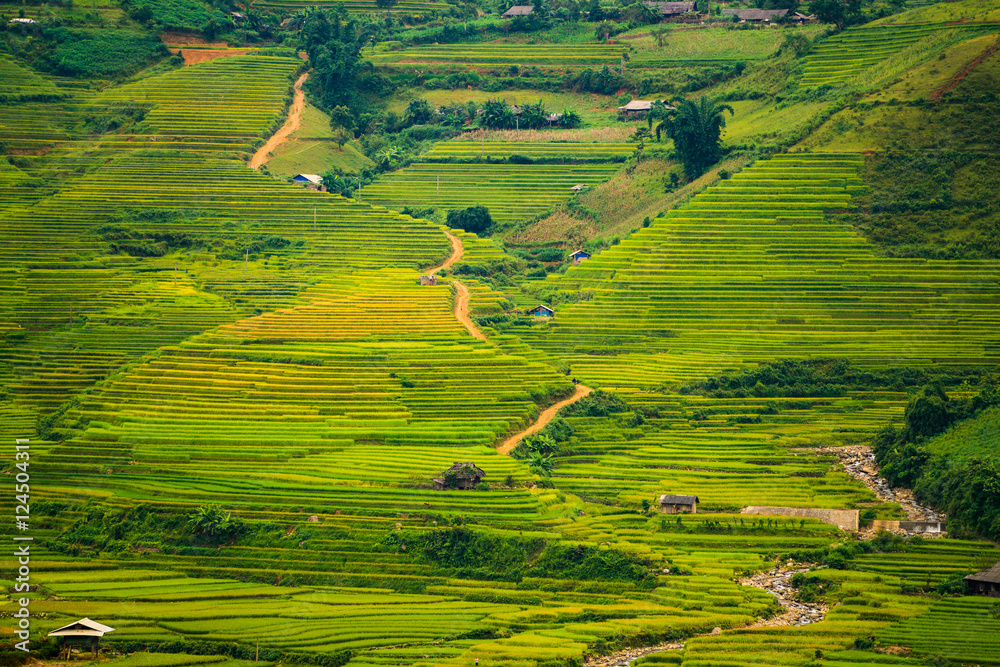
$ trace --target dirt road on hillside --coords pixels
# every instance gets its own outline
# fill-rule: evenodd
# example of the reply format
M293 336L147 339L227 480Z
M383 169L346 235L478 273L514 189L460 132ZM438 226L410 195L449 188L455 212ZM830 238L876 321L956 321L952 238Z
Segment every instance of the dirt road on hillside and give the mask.
M535 422L529 427L507 439L498 451L503 454L509 454L523 438L539 431L549 424L555 416L559 409L577 401L591 393L592 388L582 385L576 385L574 394L570 397L556 403L543 411ZM454 315L477 340L487 341L487 337L474 325L469 314L470 295L468 289L460 282L453 279L452 283L456 289L456 297ZM429 275L449 268L463 256L464 247L459 238L448 232L444 232L451 242L452 248L452 254L441 265L430 270Z
M501 454L509 454L523 438L542 430L555 416L558 411L567 405L577 402L592 392L591 388L581 384L576 385L574 394L570 397L554 404L542 412L537 421L526 429L508 438L498 450Z
M456 295L454 315L466 328L472 336L481 341L487 341L486 337L474 324L469 314L470 293L462 283L453 279L452 283L456 290ZM449 268L463 256L464 247L460 239L448 232L444 232L451 242L453 252L446 261L439 266L429 271L430 275Z
M299 128L301 114L305 104L304 93L300 88L308 77L308 73L304 73L294 84L295 91L292 105L285 123L254 155L248 165L252 169L257 169L267 161L269 154L288 138L293 132Z

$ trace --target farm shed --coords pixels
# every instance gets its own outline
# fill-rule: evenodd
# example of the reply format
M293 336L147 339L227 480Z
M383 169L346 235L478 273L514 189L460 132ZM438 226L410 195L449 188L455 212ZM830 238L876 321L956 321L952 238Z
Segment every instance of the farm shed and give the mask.
M580 262L590 258L591 254L581 249L570 254L570 257L574 264L579 264Z
M661 507L661 513L666 514L674 514L686 512L696 514L696 507L699 500L698 496L671 494L662 494L659 499L659 503Z
M534 5L516 5L507 10L501 17L503 19L510 19L516 17L529 16L534 10Z
M741 21L760 22L766 22L775 21L785 16L789 10L785 9L780 9L770 10L751 8L727 8L722 10L723 15L738 17Z
M551 308L542 304L540 304L527 311L527 314L536 317L554 317L554 310Z
M453 488L469 490L475 487L485 475L485 472L479 468L472 462L455 463L452 467L445 471L443 477L433 479L434 487L435 490L443 490L447 488Z
M970 592L974 595L978 595L994 597L1000 597L1000 560L994 566L987 570L969 575L964 578L968 585Z
M806 15L797 11L792 14L791 19L795 22L799 24L810 24L818 22L816 15Z
M643 3L651 8L659 12L662 17L667 18L674 18L686 13L696 11L696 2L692 1L676 2L660 2L651 1Z
M9 20L9 23L32 24L36 23L33 19L27 18L13 18Z
M587 189L589 187L585 184L578 184L571 187L571 190L575 192L580 192Z
M109 632L114 632L113 628L87 618L83 618L75 622L47 633L49 637L65 637L63 644L66 648L68 660L71 647L75 645L89 645L92 653L96 658L99 650L99 639Z
M654 102L646 100L633 100L624 106L618 107L619 113L629 116L637 116L649 112Z
M434 286L438 284L438 279L436 275L421 275L420 278L420 284Z

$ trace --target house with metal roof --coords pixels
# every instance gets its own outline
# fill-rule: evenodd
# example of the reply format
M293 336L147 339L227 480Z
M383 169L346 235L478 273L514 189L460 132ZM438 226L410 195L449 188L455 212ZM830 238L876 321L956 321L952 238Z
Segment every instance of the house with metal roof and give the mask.
M751 8L727 8L722 10L722 14L728 16L737 16L741 21L758 22L774 22L783 17L788 13L789 9L779 9L771 10Z
M659 499L659 503L661 507L661 513L666 514L689 513L695 514L699 499L697 496L673 494L662 494Z
M49 637L62 637L67 653L67 660L73 646L88 645L95 658L99 651L99 639L109 632L113 632L114 628L92 620L88 618L85 618L47 633Z
M534 317L554 317L554 310L551 308L543 304L540 304L527 311L527 314Z
M692 0L680 2L672 1L663 2L653 1L647 1L644 4L657 11L663 18L674 18L683 14L696 11L696 2Z
M995 597L1000 598L1000 560L994 566L987 570L973 574L967 575L964 579L971 594L976 595Z

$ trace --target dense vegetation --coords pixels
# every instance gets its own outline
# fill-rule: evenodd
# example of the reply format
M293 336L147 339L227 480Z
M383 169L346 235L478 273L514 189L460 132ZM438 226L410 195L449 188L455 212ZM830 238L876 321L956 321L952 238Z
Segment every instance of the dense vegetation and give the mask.
M995 427L997 408L990 407L1000 403L1000 389L995 385L987 387L976 395L963 399L950 398L938 385L927 385L908 404L905 414L905 427L897 432L891 425L880 431L875 438L873 448L884 475L892 484L913 487L919 498L946 511L953 531L959 534L979 535L995 540L1000 536L1000 473L995 460L997 441ZM957 437L964 440L961 452L937 445L935 437L946 439ZM981 421L988 425L984 430L977 429L976 424ZM941 435L950 429L958 432L951 436Z

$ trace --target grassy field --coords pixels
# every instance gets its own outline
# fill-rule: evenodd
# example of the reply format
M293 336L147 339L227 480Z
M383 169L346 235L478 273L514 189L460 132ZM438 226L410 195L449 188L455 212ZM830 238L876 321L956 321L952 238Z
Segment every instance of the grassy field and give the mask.
M291 177L300 173L321 174L328 170L339 168L345 172L356 173L365 167L369 167L374 164L362 153L354 142L348 142L341 149L334 140L334 133L330 126L329 116L308 104L302 112L300 128L292 134L289 142L282 144L268 161L266 165L269 172L282 177Z

